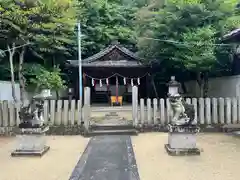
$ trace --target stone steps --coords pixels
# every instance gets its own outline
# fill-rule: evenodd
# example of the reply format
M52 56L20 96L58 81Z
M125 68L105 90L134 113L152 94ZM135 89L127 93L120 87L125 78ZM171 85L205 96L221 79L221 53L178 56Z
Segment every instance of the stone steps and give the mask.
M106 135L137 135L138 133L138 131L134 128L132 124L122 124L110 123L106 123L104 124L95 124L91 125L88 134L87 132L87 136L91 136Z
M230 124L222 126L223 133L224 132L229 132L240 131L240 124Z
M101 131L108 130L129 130L134 129L132 125L125 125L109 124L95 124L91 126L91 130L93 131L98 130L103 130Z
M95 130L88 132L85 136L89 137L94 136L110 135L137 135L138 133L138 131L134 129L120 129L118 130Z

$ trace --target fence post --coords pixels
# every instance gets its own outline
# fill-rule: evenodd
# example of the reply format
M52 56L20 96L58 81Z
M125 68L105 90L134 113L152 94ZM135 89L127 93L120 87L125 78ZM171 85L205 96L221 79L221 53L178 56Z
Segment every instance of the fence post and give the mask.
M237 100L238 99L234 98L232 100L232 123L235 124L237 123Z
M155 125L158 124L157 118L157 114L158 102L156 98L154 98L153 101L153 121Z
M51 125L55 125L56 123L55 117L56 107L56 100L51 100L50 103L50 119Z
M206 112L206 118L205 116L206 120L206 124L210 125L211 123L211 103L210 98L206 98L205 101L205 112L206 110L205 114Z
M91 97L90 98L91 94L90 87L85 87L84 90L84 105L90 105Z
M78 125L82 125L81 124L83 120L83 117L82 112L83 112L82 108L82 104L80 100L78 100L77 103L77 109L75 117L75 121L76 120Z
M144 99L140 99L140 112L141 124L144 125L145 121L144 123L145 119L145 110Z
M166 109L167 113L166 111L167 115L167 123L170 123L172 120L173 115L171 114L173 113L172 110L169 99L167 97L166 102Z
M212 114L213 112L212 121L213 124L217 124L218 122L218 108L217 99L216 98L212 98Z
M197 99L196 98L192 98L192 103L194 107L195 111L195 119L194 119L198 124L198 112Z
M90 89L89 87L85 87L84 90L84 125L85 129L88 133L89 130L90 120Z
M64 100L64 107L62 115L63 120L62 118L63 122L61 122L65 125L68 125L68 119L69 115L68 117L69 105L69 101L68 100Z
M49 112L48 107L49 109L48 100L45 100L44 103L44 110L43 115L45 124L46 123L48 123L49 117Z
M204 120L205 119L204 114L204 99L203 98L199 98L199 118L200 124L204 124L205 123Z
M0 101L0 127L3 126L4 121L3 116L3 103L4 102Z
M9 125L8 120L9 120L8 111L8 101L3 101L3 127L7 127Z
M138 124L138 88L137 86L133 86L132 89L132 109L133 121L133 125L136 127Z
M75 108L76 110L75 105L76 104L75 100L71 100L71 109L69 109L69 114L70 118L69 116L70 123L68 124L74 125L75 121Z
M149 125L153 124L152 123L152 111L151 104L151 100L149 97L147 100L147 120Z
M186 98L186 103L191 104L191 99L190 98Z
M62 115L62 100L57 100L57 111L55 120L54 124L55 123L54 125L61 125L62 117L61 113Z
M225 124L225 106L224 99L223 98L219 98L219 119L221 124Z
M238 96L237 101L237 106L238 110L237 108L238 114L238 119L237 123L240 123L240 98Z
M9 102L8 106L9 104L9 125L12 127L16 125L15 113L14 104L11 102Z
M231 122L231 99L230 98L226 98L226 124L230 124Z
M160 111L160 121L162 125L165 124L166 120L165 122L165 104L164 99L161 98L160 101L159 106L160 104L160 109L159 107Z
M138 111L139 113L138 108L138 86L136 86L136 91L135 89L136 97L136 105L135 103L136 108L135 106L136 111L135 122L136 126L137 126L139 122L138 121Z

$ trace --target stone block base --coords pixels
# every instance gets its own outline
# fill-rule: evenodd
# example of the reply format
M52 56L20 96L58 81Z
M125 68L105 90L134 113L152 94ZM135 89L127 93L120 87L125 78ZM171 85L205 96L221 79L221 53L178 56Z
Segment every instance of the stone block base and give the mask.
M171 148L176 149L192 149L196 148L196 134L194 133L186 133L188 132L184 133L179 133L175 132L173 133L169 133L168 136L168 144L169 144Z
M46 153L50 148L49 146L45 146L42 150L16 150L10 154L12 155L11 156L15 157L24 156L40 156L40 157Z
M17 140L17 144L16 148L12 154L10 155L15 156L41 156L46 153L49 150L49 146L46 145L46 138L45 134L48 130L49 128L47 127L45 128L20 128L17 137L16 135Z
M169 144L165 144L165 148L168 154L172 156L183 156L196 155L200 155L200 150L197 148L188 148L190 149L186 148L171 148Z

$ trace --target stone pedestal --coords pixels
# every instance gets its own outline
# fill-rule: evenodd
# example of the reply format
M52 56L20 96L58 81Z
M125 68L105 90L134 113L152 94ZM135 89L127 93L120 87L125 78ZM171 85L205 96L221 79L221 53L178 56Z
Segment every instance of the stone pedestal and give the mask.
M45 134L49 129L48 125L47 127L41 128L22 128L16 133L17 141L17 146L15 151L10 154L13 156L41 156L47 152L50 148L50 147L46 145L46 139Z
M169 134L168 135L168 144L165 144L165 148L169 155L176 155L174 156L181 155L200 155L200 150L197 148L196 143L196 136L200 129L199 127L194 125L190 126L184 126L168 125Z

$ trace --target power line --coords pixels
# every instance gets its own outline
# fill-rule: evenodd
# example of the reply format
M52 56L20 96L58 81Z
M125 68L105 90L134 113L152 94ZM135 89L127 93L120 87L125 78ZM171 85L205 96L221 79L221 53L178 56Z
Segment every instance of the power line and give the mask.
M200 45L204 45L219 46L231 46L234 44L227 44L223 43L219 44L211 43L212 44L208 43L200 43L202 44L198 43L188 43L177 41L172 40L160 39L155 38L143 37L139 37L145 39L158 41L171 43L175 44L188 45L193 45L191 46L195 45L193 46L197 45L196 46Z
M27 43L19 46L13 47L15 48L10 48L10 50L16 49L26 46L30 44L34 44L32 43ZM7 52L8 50L7 48L6 50L2 50L1 49L0 54L4 52Z

